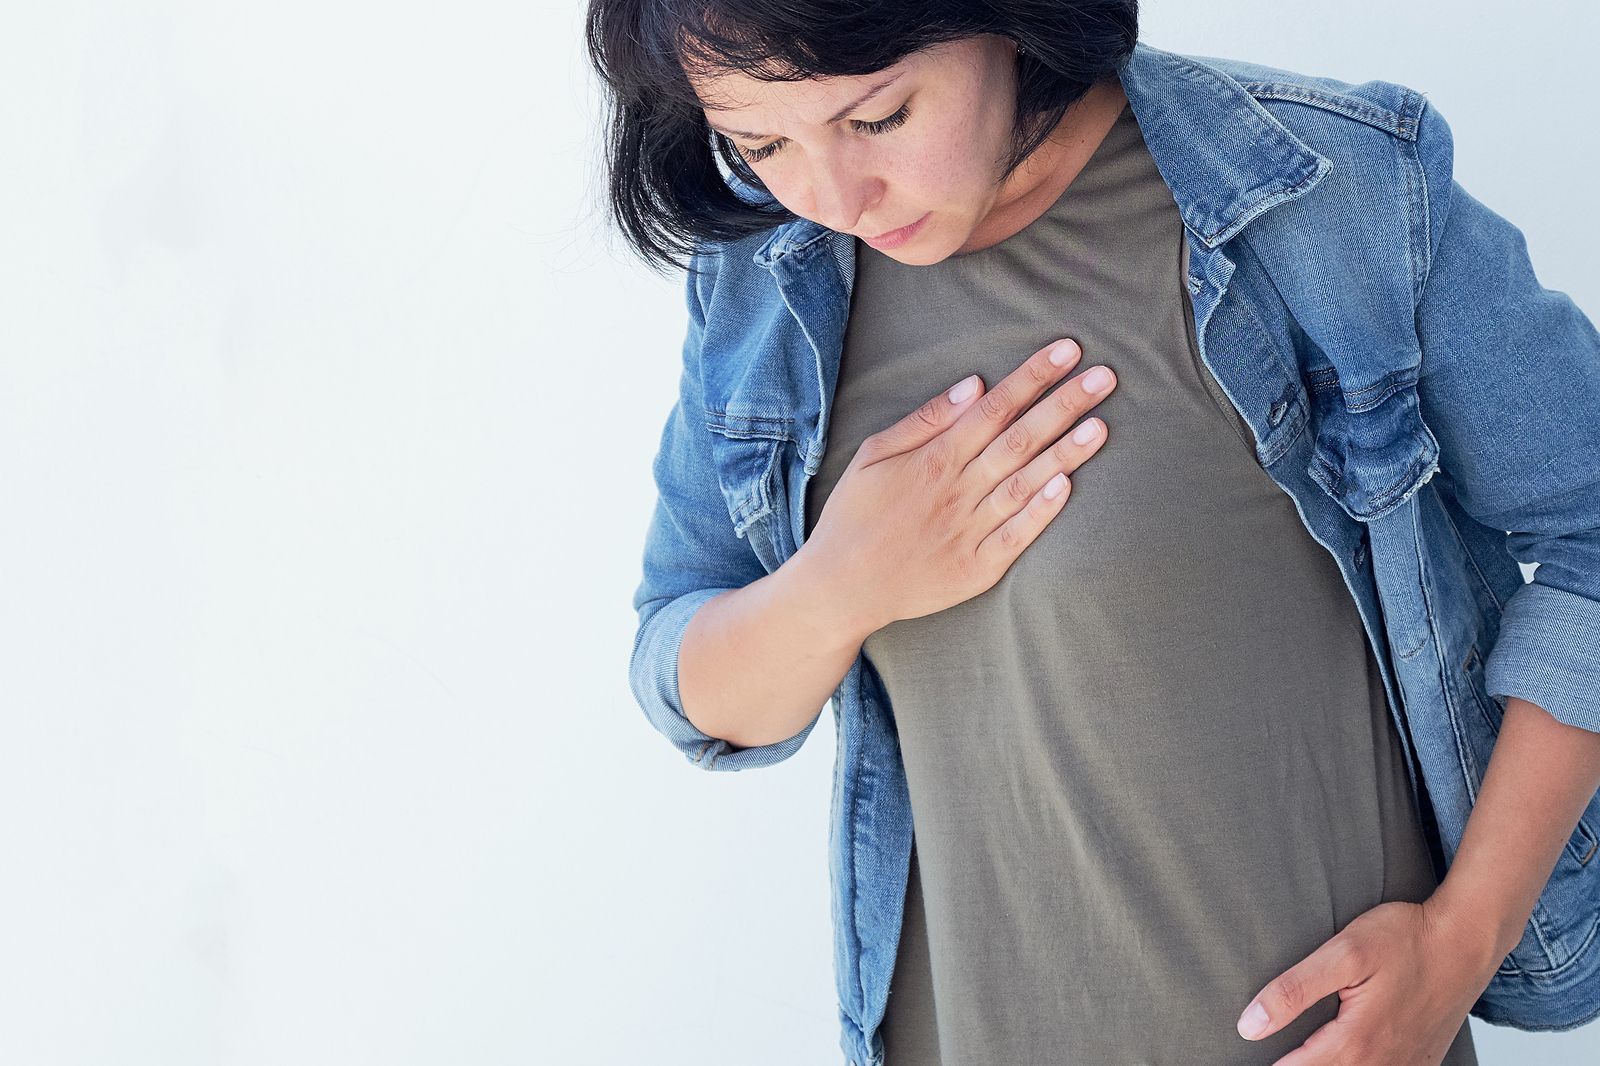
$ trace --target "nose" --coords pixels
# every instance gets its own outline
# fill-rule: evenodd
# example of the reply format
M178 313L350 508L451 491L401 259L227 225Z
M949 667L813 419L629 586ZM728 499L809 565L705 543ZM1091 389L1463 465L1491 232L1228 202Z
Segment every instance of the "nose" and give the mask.
M838 232L850 232L856 229L863 215L879 202L885 189L882 180L865 173L847 159L831 156L818 159L812 170L811 193L814 220Z

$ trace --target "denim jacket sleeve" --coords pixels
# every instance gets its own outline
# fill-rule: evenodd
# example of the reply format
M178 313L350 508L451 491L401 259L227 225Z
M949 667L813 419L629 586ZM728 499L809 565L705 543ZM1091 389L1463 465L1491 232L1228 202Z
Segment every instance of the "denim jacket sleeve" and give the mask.
M1485 683L1492 697L1522 697L1565 723L1600 732L1600 337L1594 325L1565 293L1544 287L1535 275L1522 231L1471 195L1453 177L1453 142L1449 126L1429 102L1424 108L1415 146L1424 180L1420 192L1428 253L1417 308L1417 327L1423 353L1419 391L1424 417L1440 443L1440 463L1465 511L1490 528L1507 531L1509 553L1522 564L1538 563L1534 575L1506 601L1497 638L1485 661Z
M762 746L740 747L702 732L685 716L678 689L678 653L685 628L695 611L718 593L745 586L767 573L748 543L736 536L712 464L710 433L699 413L704 409L699 365L705 321L695 273L706 265L699 252L692 258L685 289L689 318L678 397L666 420L652 468L658 495L645 537L642 579L632 598L639 619L629 666L630 687L650 723L679 749L691 763L708 770L734 771L767 766L787 758L802 745L818 718L792 738Z

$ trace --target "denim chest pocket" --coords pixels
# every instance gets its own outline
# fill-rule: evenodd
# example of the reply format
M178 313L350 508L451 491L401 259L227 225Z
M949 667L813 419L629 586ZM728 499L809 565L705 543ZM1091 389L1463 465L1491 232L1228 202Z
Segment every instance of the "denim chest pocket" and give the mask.
M708 409L704 410L704 422L711 435L711 461L736 535L747 540L769 574L782 563L774 527L785 512L780 472L785 447L791 447L795 437L793 419L779 416Z
M1315 441L1307 472L1353 519L1369 523L1393 510L1437 470L1439 451L1437 440L1422 418L1416 389L1417 367L1402 368L1365 387L1346 388L1332 366L1308 373Z

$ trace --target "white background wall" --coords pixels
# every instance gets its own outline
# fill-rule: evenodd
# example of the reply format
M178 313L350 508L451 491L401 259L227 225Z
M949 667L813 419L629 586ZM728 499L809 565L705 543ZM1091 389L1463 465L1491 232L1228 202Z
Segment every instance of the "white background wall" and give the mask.
M826 866L832 711L793 760L762 772L715 775L694 769L648 726L626 686L640 548L653 495L648 466L675 389L684 319L680 286L631 260L600 212L598 98L581 53L578 3L207 2L9 4L0 21L0 971L0 1060L22 1064L724 1064L838 1062ZM1542 279L1600 318L1594 212L1597 9L1585 0L1551 0L1523 13L1488 3L1147 2L1143 37L1156 46L1358 80L1379 77L1421 88L1452 122L1462 183L1523 228ZM1600 1029L1537 1036L1474 1023L1484 1064L1595 1062Z

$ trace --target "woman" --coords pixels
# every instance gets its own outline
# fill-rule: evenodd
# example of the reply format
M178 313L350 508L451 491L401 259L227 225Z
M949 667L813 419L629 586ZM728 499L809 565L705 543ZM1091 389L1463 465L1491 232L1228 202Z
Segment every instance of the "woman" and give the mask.
M794 752L834 695L841 730L832 855L843 1047L852 1064L1476 1062L1466 1014L1517 939L1479 938L1428 906L1461 833L1442 839L1413 764L1444 725L1411 736L1397 710L1404 673L1386 658L1414 641L1378 611L1364 528L1411 502L1439 464L1439 446L1420 420L1405 418L1416 380L1317 346L1343 325L1372 343L1416 331L1414 304L1396 315L1387 294L1414 293L1404 205L1371 204L1377 238L1306 193L1334 173L1322 198L1413 139L1419 95L1388 82L1351 86L1232 61L1209 64L1137 45L1136 4L1104 2L765 4L738 0L592 0L588 40L615 100L609 164L617 219L647 260L693 252L682 394L664 433L654 472L661 490L636 601L635 691L651 720L700 766L765 766ZM1395 268L1349 290L1366 302L1297 306L1295 243L1375 249ZM1264 111L1258 96L1326 103L1318 119L1366 155L1348 177ZM1360 979L1323 986L1349 928L1399 957L1359 1000Z

